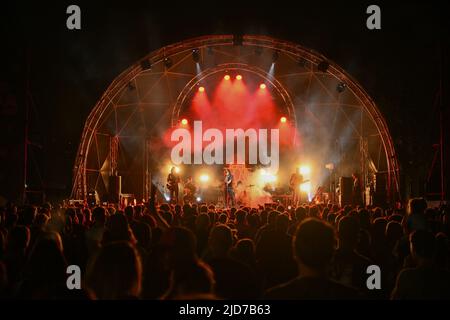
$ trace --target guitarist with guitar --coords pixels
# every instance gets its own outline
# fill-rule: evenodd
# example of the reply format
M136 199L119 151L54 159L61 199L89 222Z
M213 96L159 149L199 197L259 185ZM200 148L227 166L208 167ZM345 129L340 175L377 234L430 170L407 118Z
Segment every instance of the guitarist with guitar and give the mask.
M172 167L170 172L167 178L167 187L169 191L170 195L170 202L173 203L178 204L179 190L180 177L179 176L176 172L176 168Z

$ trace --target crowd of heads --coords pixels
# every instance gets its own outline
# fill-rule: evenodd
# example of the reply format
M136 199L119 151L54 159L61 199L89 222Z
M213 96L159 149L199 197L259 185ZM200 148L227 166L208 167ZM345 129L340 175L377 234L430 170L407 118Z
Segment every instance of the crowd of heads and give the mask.
M224 209L211 204L145 204L120 208L112 205L88 208L84 206L53 207L49 204L38 206L17 206L10 204L0 208L0 298L10 299L450 299L450 244L450 214L448 207L428 208L424 199L412 199L406 209L387 209L347 205L343 207L333 204L305 204L295 207L272 204L255 208L244 207ZM71 290L67 285L67 267L77 265L81 271L81 290ZM380 272L378 280L370 279L369 266L378 266Z

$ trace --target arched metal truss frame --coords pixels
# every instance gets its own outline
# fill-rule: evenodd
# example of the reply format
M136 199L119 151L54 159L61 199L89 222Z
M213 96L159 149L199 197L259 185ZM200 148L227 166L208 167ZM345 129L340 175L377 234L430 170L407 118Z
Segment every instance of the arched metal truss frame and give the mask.
M385 120L375 103L358 82L337 65L322 55L314 51L293 43L265 36L251 35L243 36L240 43L236 43L233 35L214 35L195 38L169 45L151 53L120 74L110 85L93 108L85 123L74 165L74 181L71 197L75 199L82 199L86 200L88 191L87 172L92 169L87 167L87 159L96 138L97 130L107 116L111 106L115 107L116 101L126 87L133 83L139 75L150 73L159 75L153 71L142 67L142 61L151 61L152 66L163 65L166 58L184 53L184 57L160 73L160 80L179 64L190 58L193 49L206 50L210 48L212 55L224 48L237 46L259 48L263 50L272 50L278 53L283 54L294 61L301 59L309 66L305 72L310 75L310 79L318 79L316 74L321 73L345 83L346 87L358 100L360 105L370 118L376 129L381 141L387 164L387 180L388 192L391 200L399 199L399 165L393 142ZM245 69L269 80L286 102L286 107L291 119L297 126L295 109L302 108L309 102L300 100L297 106L292 103L292 99L280 80L281 76L271 79L267 76L267 72L257 67L243 63L237 59L223 66L219 65L208 69L198 75L190 73L172 73L181 77L186 77L187 83L177 96L176 100L167 104L167 109L171 114L171 126L177 121L180 110L188 93L198 83L198 79L228 68ZM327 67L325 71L318 71L316 67L325 61ZM294 77L305 73L293 72L282 77ZM340 109L341 105L339 95L333 104ZM324 85L324 90L333 95Z

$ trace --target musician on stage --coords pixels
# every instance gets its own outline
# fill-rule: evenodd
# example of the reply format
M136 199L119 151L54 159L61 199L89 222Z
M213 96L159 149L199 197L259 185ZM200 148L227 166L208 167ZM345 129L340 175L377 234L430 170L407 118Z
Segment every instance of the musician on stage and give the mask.
M184 185L184 194L185 192L184 198L184 202L187 203L194 203L196 199L195 196L197 189L192 177L190 176L189 176L186 181Z
M225 198L225 202L228 207L231 201L231 206L235 206L236 202L235 201L235 194L233 186L233 176L230 171L229 169L225 168L224 171L224 180Z
M169 189L170 195L170 202L173 203L178 204L179 190L179 186L180 178L178 174L176 172L176 168L172 167L170 172L167 178L167 188Z
M296 172L295 172L291 175L289 185L293 195L292 202L293 200L293 205L296 206L298 205L301 199L300 194L300 187L304 182L303 174L302 176L300 173L300 168L297 168Z

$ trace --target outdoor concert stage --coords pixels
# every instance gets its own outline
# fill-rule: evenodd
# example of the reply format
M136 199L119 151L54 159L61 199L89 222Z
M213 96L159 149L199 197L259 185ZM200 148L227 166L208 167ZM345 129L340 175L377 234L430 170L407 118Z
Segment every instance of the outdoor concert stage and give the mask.
M322 55L299 45L263 36L214 35L192 39L164 47L147 55L126 70L113 81L93 108L85 124L75 161L72 199L86 200L96 194L99 202L118 202L122 198L139 202L149 198L151 184L157 186L162 200L169 200L166 179L171 167L175 164L181 178L181 194L184 180L191 175L197 187L195 200L223 203L223 167L229 167L233 174L237 197L244 195L243 203L251 205L288 197L289 176L299 168L306 182L300 188L306 199L311 199L321 186L328 200L337 201L341 177L350 177L353 172L359 172L364 190L371 187L378 202L395 201L399 194L398 161L386 122L373 100L357 82L340 67Z

